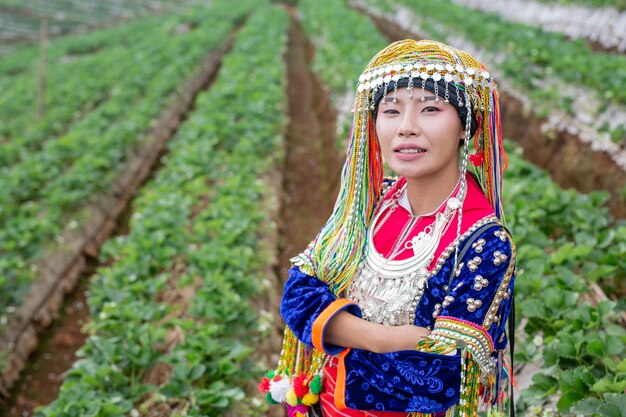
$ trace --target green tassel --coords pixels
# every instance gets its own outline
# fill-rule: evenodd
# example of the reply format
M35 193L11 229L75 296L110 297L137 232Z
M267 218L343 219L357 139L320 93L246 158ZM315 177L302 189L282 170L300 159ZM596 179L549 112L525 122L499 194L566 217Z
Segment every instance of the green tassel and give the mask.
M311 381L309 385L309 388L312 394L318 394L321 392L322 388L321 378L320 375L316 375Z
M278 404L272 397L270 393L268 392L266 395L266 399L268 402L268 403L273 405Z

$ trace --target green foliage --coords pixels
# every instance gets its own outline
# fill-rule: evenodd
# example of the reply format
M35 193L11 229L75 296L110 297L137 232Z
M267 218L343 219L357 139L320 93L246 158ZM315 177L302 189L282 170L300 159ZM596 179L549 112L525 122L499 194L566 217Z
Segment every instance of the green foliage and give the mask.
M0 114L2 121L0 125L1 165L13 164L30 152L38 149L49 139L64 132L93 109L114 98L116 90L123 89L129 85L141 85L141 76L148 77L155 75L155 68L161 69L168 65L174 55L173 47L181 48L188 47L179 39L171 39L164 43L156 43L150 40L172 38L173 28L189 23L191 19L187 13L182 12L171 16L150 16L132 23L82 35L61 38L51 41L46 52L46 68L45 113L41 121L36 118L37 90L39 65L36 48L0 59L0 77L3 87L0 99ZM199 7L195 12L202 15L207 12Z
M2 133L13 140L0 144L21 161L3 170L0 190L0 288L0 309L15 303L36 273L30 266L43 249L42 243L57 235L68 215L97 191L110 185L127 152L136 146L169 95L253 4L259 6L238 36L233 50L224 60L219 77L209 91L197 97L196 110L168 146L170 150L156 178L143 188L137 201L129 235L107 242L102 255L110 266L100 269L90 289L91 336L80 352L82 359L69 371L58 400L38 411L38 416L121 416L146 407L145 398L172 405L189 400L187 415L217 416L244 396L240 386L254 374L248 359L259 326L249 300L258 290L258 272L268 265L259 255L259 230L267 215L258 202L267 191L258 179L280 155L285 106L283 61L287 16L275 7L249 2L217 3L209 12L137 22L134 27L154 32L155 37L144 42L132 32L116 29L82 38L61 40L51 51L51 60L74 54L72 69L83 75L93 63L134 58L133 65L119 65L84 87L90 94L68 91L68 104L23 135ZM626 275L626 222L613 220L603 206L608 193L581 194L557 187L546 173L522 159L521 150L508 143L510 162L505 181L505 202L508 224L518 245L517 318L526 322L517 344L516 361L542 364L543 369L533 377L533 385L521 394L520 409L528 409L555 398L558 415L620 416L626 413L626 331L616 319L626 306L625 300L591 303L590 284L608 287ZM506 57L501 67L512 80L540 98L553 92L534 91L531 81L556 71L564 80L598 88L598 80L624 65L624 58L591 52L582 42L565 42L563 37L468 10L448 2L405 2L428 16L426 30L443 37L448 25L477 44L486 45ZM313 68L337 96L351 91L368 58L387 44L369 20L346 7L345 2L300 0L301 21L317 47ZM174 309L159 299L172 280L182 289L191 285L202 280L182 318L171 318ZM10 60L0 60L1 86L19 102L21 85L33 73ZM148 371L158 364L167 364L173 371L165 384L157 386L143 382ZM185 338L165 355L160 348L171 331L182 330ZM10 108L15 125L0 127L2 132L19 132L19 107ZM617 100L626 101L619 84L604 85ZM182 21L195 28L183 35L170 36ZM92 106L96 109L83 116L74 114ZM96 104L85 101L98 95L105 98ZM65 130L55 141L46 139Z
M312 41L315 47L312 69L322 80L325 86L330 89L333 99L337 102L343 95L352 93L360 75L367 63L364 57L372 56L386 45L387 41L379 32L370 19L347 7L346 1L320 0L301 0L299 6L301 21L307 35ZM349 136L351 120L337 120L341 124L337 129L342 132L339 136L339 143L342 147Z
M299 8L301 15L301 20L308 35L312 39L316 49L313 65L313 70L320 75L325 83L335 94L339 95L352 90L356 84L359 76L367 64L366 57L372 56L388 43L368 18L348 8L344 1L320 0L301 0Z
M187 404L185 416L218 416L245 396L240 386L257 374L248 359L260 330L250 298L259 291L259 272L267 269L269 260L260 256L263 243L257 238L268 214L258 202L268 191L259 179L281 156L282 134L286 124L285 69L282 60L286 44L287 14L280 9L261 4L239 33L232 51L224 58L218 78L208 91L198 96L195 110L168 145L170 150L155 178L142 189L135 203L129 235L107 242L102 257L111 265L100 269L90 288L89 302L93 321L90 327L92 334L80 352L82 358L69 372L58 399L50 405L39 409L36 416L118 416L148 412L151 404ZM194 293L182 316L172 316L174 308L161 300L163 292L193 286ZM145 382L145 375L158 364L167 364L172 371L166 382L157 386ZM166 352L159 349L171 331L182 331L184 337Z
M221 45L235 23L242 18L249 6L218 3L207 9L198 8L194 16L183 15L164 18L153 18L110 33L113 39L128 37L129 42L111 43L97 54L59 65L54 71L59 79L53 95L53 115L34 127L31 133L1 144L0 160L6 157L0 170L0 294L0 317L4 315L9 307L17 305L37 274L35 264L46 248L55 245L54 239L65 229L86 227L79 210L92 201L99 191L110 189L128 158L138 151L145 137L153 127L153 122L171 100L178 87L196 71L207 54ZM29 113L30 106L14 104L10 95L0 101L0 110L11 121L13 113ZM175 28L191 19L203 21L193 30L174 36ZM79 116L84 100L102 100L95 109ZM77 116L67 131L57 138L49 137L63 127ZM104 68L97 78L93 76L94 68ZM24 93L18 84L15 90L16 97ZM68 117L54 113L56 107ZM42 145L40 150L32 148L36 143ZM102 36L89 35L93 38L103 40ZM68 71L72 71L72 77L67 77Z
M588 300L590 283L605 283L626 275L626 223L612 219L603 204L606 200L606 193L600 192L584 195L571 190L564 190L554 184L546 173L522 159L521 150L508 143L510 166L505 175L505 205L507 209L508 223L518 246L518 276L516 282L518 317L528 320L517 346L516 359L525 362L543 363L544 369L533 378L533 385L522 394L522 406L527 407L555 395L559 398L557 405L559 412L567 414L576 403L590 406L597 403L599 409L602 395L623 393L626 388L625 365L618 360L625 354L626 331L616 323L618 307L615 301L602 301L593 306ZM609 409L614 405L607 405L603 408Z
M610 7L623 11L626 10L626 0L538 0L541 2L550 4L573 5L579 5L591 7L595 8Z
M43 2L26 2L18 0L0 0L0 53L5 54L13 50L21 51L27 43L34 44L38 41L43 17L47 17L47 27L49 36L56 37L74 32L82 32L113 24L143 15L150 14L171 12L174 6L180 6L180 2L173 0L160 0L119 2L85 1L77 2L70 0L51 0Z

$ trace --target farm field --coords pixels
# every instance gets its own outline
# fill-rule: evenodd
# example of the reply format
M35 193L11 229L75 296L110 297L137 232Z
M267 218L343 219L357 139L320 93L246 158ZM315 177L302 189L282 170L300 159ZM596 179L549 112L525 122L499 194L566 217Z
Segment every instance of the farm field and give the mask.
M368 59L392 40L428 38L446 42L479 56L493 71L502 95L503 125L511 165L505 173L504 204L507 224L517 244L515 373L518 381L517 413L526 416L626 416L626 97L626 55L619 42L605 45L591 35L566 33L558 26L533 24L480 1L370 0L227 1L137 2L137 9L99 8L95 2L33 2L38 14L48 14L55 3L81 16L94 14L91 27L68 27L46 44L43 97L40 46L13 40L0 63L0 415L28 417L121 416L278 416L256 389L259 378L275 364L283 330L277 307L291 257L306 247L332 211L350 127L355 84ZM518 1L530 7L553 7L561 21L578 20L577 7L625 13L620 1ZM15 16L20 3L1 0L0 23ZM11 25L39 28L37 14L24 12L30 23L14 18Z

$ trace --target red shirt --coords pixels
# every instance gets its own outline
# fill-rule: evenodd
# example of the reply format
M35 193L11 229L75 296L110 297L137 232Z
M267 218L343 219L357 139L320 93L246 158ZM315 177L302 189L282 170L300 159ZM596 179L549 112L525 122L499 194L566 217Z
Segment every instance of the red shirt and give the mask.
M379 253L388 259L399 235L412 217L406 194L406 179L402 177L391 186L384 199L386 201L397 198L400 204L391 214L380 229L374 236L374 246ZM494 212L478 184L469 173L467 179L468 191L463 206L461 234L465 233L473 224L487 216L494 215ZM456 238L457 233L458 215L454 215L448 230L442 236L429 269L433 268L439 256ZM421 217L401 244L402 245L434 222L436 213L445 211L445 200L441 207L433 213ZM405 250L398 253L393 259L400 260L409 258L412 254L411 250ZM384 219L389 208L381 214L379 220ZM450 195L456 195L459 185ZM404 192L398 197L397 192L404 189Z
M404 244L434 222L436 214L445 210L445 200L439 209L428 215L422 216L413 226L402 242L396 242L402 232L413 217L406 193L406 179L402 176L389 189L383 201L398 199L398 204L374 236L374 245L378 253L388 258L395 248L404 248ZM331 360L324 370L324 387L320 395L321 406L325 417L405 417L408 413L400 412L386 412L366 411L347 409L338 410L334 404L334 393L337 374L336 360ZM479 185L470 174L466 175L468 188L466 197L463 203L462 215L461 234L465 233L474 224L485 217L494 215L494 211ZM449 226L441 238L428 269L432 270L441 254L457 238L458 215L455 214ZM405 250L399 249L393 259L398 260L406 259L413 255L412 250ZM387 208L378 218L379 222L383 221L391 208ZM457 186L450 196L456 195L459 185ZM376 224L374 230L380 225Z

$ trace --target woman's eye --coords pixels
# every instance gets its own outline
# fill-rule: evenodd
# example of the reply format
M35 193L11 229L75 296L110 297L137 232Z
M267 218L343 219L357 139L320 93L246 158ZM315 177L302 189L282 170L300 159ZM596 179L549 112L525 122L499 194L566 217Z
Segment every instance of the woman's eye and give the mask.
M423 109L422 112L436 112L441 110L437 107L433 106L428 106Z
M385 114L399 114L398 110L394 109L387 109L382 112Z

